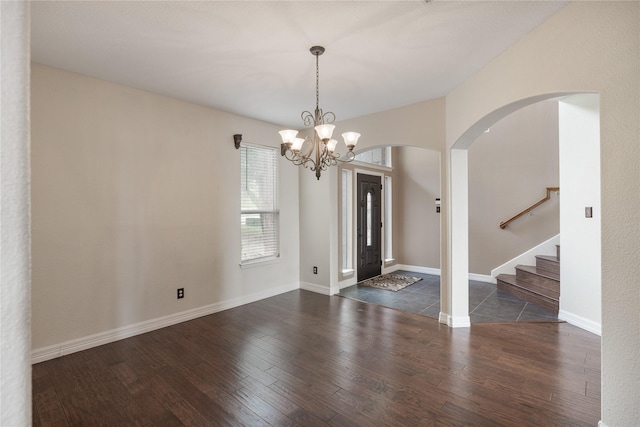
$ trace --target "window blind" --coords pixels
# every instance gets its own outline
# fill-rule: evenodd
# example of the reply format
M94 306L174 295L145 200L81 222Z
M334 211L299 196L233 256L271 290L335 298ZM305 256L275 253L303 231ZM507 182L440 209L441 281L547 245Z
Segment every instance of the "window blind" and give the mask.
M241 237L242 241L241 262L245 263L279 256L279 212L277 192L278 171L277 154L277 149L252 145L244 145L240 147L241 153Z

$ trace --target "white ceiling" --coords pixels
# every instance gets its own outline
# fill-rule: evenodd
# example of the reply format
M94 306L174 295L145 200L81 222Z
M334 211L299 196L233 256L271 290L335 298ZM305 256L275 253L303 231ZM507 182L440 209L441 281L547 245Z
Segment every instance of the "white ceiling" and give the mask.
M411 1L167 1L163 2L135 1L32 2L32 61L144 90L294 128L301 128L300 112L315 108L315 59L308 49L313 45L323 45L327 50L320 58L320 107L335 113L338 120L369 114L445 95L459 84L564 6L567 1Z

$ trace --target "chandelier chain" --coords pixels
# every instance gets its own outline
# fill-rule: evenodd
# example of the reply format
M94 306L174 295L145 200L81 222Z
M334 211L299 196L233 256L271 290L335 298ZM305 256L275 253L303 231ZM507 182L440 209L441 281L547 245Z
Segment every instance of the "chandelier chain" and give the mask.
M316 109L320 108L319 107L319 55L316 54L316 102Z

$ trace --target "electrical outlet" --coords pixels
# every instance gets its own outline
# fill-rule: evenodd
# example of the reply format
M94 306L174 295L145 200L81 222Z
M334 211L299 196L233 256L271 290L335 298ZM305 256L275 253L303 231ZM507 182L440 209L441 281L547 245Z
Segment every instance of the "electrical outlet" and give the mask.
M184 298L184 288L178 288L177 291L177 299L181 299Z
M313 268L313 274L318 274L318 268L319 267L315 266Z

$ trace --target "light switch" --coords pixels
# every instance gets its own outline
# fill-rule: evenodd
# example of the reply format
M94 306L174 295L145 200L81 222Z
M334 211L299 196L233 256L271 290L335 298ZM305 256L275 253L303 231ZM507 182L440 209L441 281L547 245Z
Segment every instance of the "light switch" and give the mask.
M585 207L585 217L588 218L592 218L592 207Z

